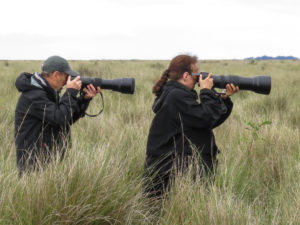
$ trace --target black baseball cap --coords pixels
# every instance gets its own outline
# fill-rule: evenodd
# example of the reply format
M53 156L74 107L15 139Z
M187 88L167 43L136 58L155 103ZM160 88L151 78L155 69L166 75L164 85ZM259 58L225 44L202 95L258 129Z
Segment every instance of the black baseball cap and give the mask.
M52 73L56 71L62 72L72 76L76 76L80 74L79 73L71 69L67 60L59 56L54 55L56 56L51 56L45 60L43 64L42 65L42 71Z

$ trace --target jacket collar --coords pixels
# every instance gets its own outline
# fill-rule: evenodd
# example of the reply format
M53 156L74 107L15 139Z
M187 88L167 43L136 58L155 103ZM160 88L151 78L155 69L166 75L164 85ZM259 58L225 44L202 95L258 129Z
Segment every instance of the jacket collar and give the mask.
M52 88L46 79L41 76L42 75L41 74L37 73L37 72L33 74L31 84L38 87L38 86L43 89L47 92L55 97L56 101L58 101L59 97L59 95L57 91Z
M160 93L156 98L152 107L153 112L155 113L160 109L169 93L173 90L176 89L181 89L188 93L190 95L196 100L198 99L198 97L197 92L193 89L191 89L189 88L177 81L171 80L164 85Z
M167 82L165 86L166 87L171 87L178 88L184 90L195 97L195 99L199 99L198 98L197 92L193 89L191 89L183 84L179 82L174 80L171 80Z

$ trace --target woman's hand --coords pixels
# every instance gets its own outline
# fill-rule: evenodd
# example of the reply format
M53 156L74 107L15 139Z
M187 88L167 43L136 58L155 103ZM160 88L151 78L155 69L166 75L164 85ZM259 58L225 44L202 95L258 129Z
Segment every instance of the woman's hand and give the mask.
M90 99L94 97L99 93L101 92L101 91L100 87L97 87L97 90L92 84L88 84L90 85L87 85L87 87L83 89L86 94L84 96L85 99Z
M227 84L226 87L225 94L224 92L221 96L222 98L226 98L231 96L239 91L239 87L238 86L234 86L231 82L231 84Z
M211 78L212 74L210 72L209 74L203 81L202 76L202 74L200 74L199 79L200 89L205 89L203 88L210 89L213 87L213 78Z

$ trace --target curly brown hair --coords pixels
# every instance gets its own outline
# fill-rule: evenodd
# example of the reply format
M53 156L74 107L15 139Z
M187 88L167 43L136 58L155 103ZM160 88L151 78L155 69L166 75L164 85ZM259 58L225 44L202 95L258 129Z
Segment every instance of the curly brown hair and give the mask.
M192 64L198 63L197 62L197 58L196 56L184 55L179 55L175 57L171 60L171 61L168 68L162 73L161 77L156 83L153 88L152 92L157 96L159 95L163 86L167 83L168 79L173 80L178 80L182 77L185 72L192 73Z

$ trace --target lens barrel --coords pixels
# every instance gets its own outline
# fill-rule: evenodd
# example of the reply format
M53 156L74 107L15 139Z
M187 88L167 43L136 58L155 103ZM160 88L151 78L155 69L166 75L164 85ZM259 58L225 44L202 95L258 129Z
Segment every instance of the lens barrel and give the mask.
M82 82L82 88L86 87L89 84L93 84L94 87L99 87L102 89L108 89L126 94L134 94L135 86L135 79L133 78L129 78L111 79L111 80L99 78L85 77L80 77L80 79Z
M221 88L226 88L226 85L232 83L236 86L238 86L240 90L248 90L253 91L260 94L264 94L266 95L270 94L271 88L271 77L269 76L265 76L245 77L233 75L214 75L212 76L214 84L214 87ZM204 72L200 72L202 73L192 73L192 75L199 76L202 74L202 79L205 79L208 75L210 73Z

